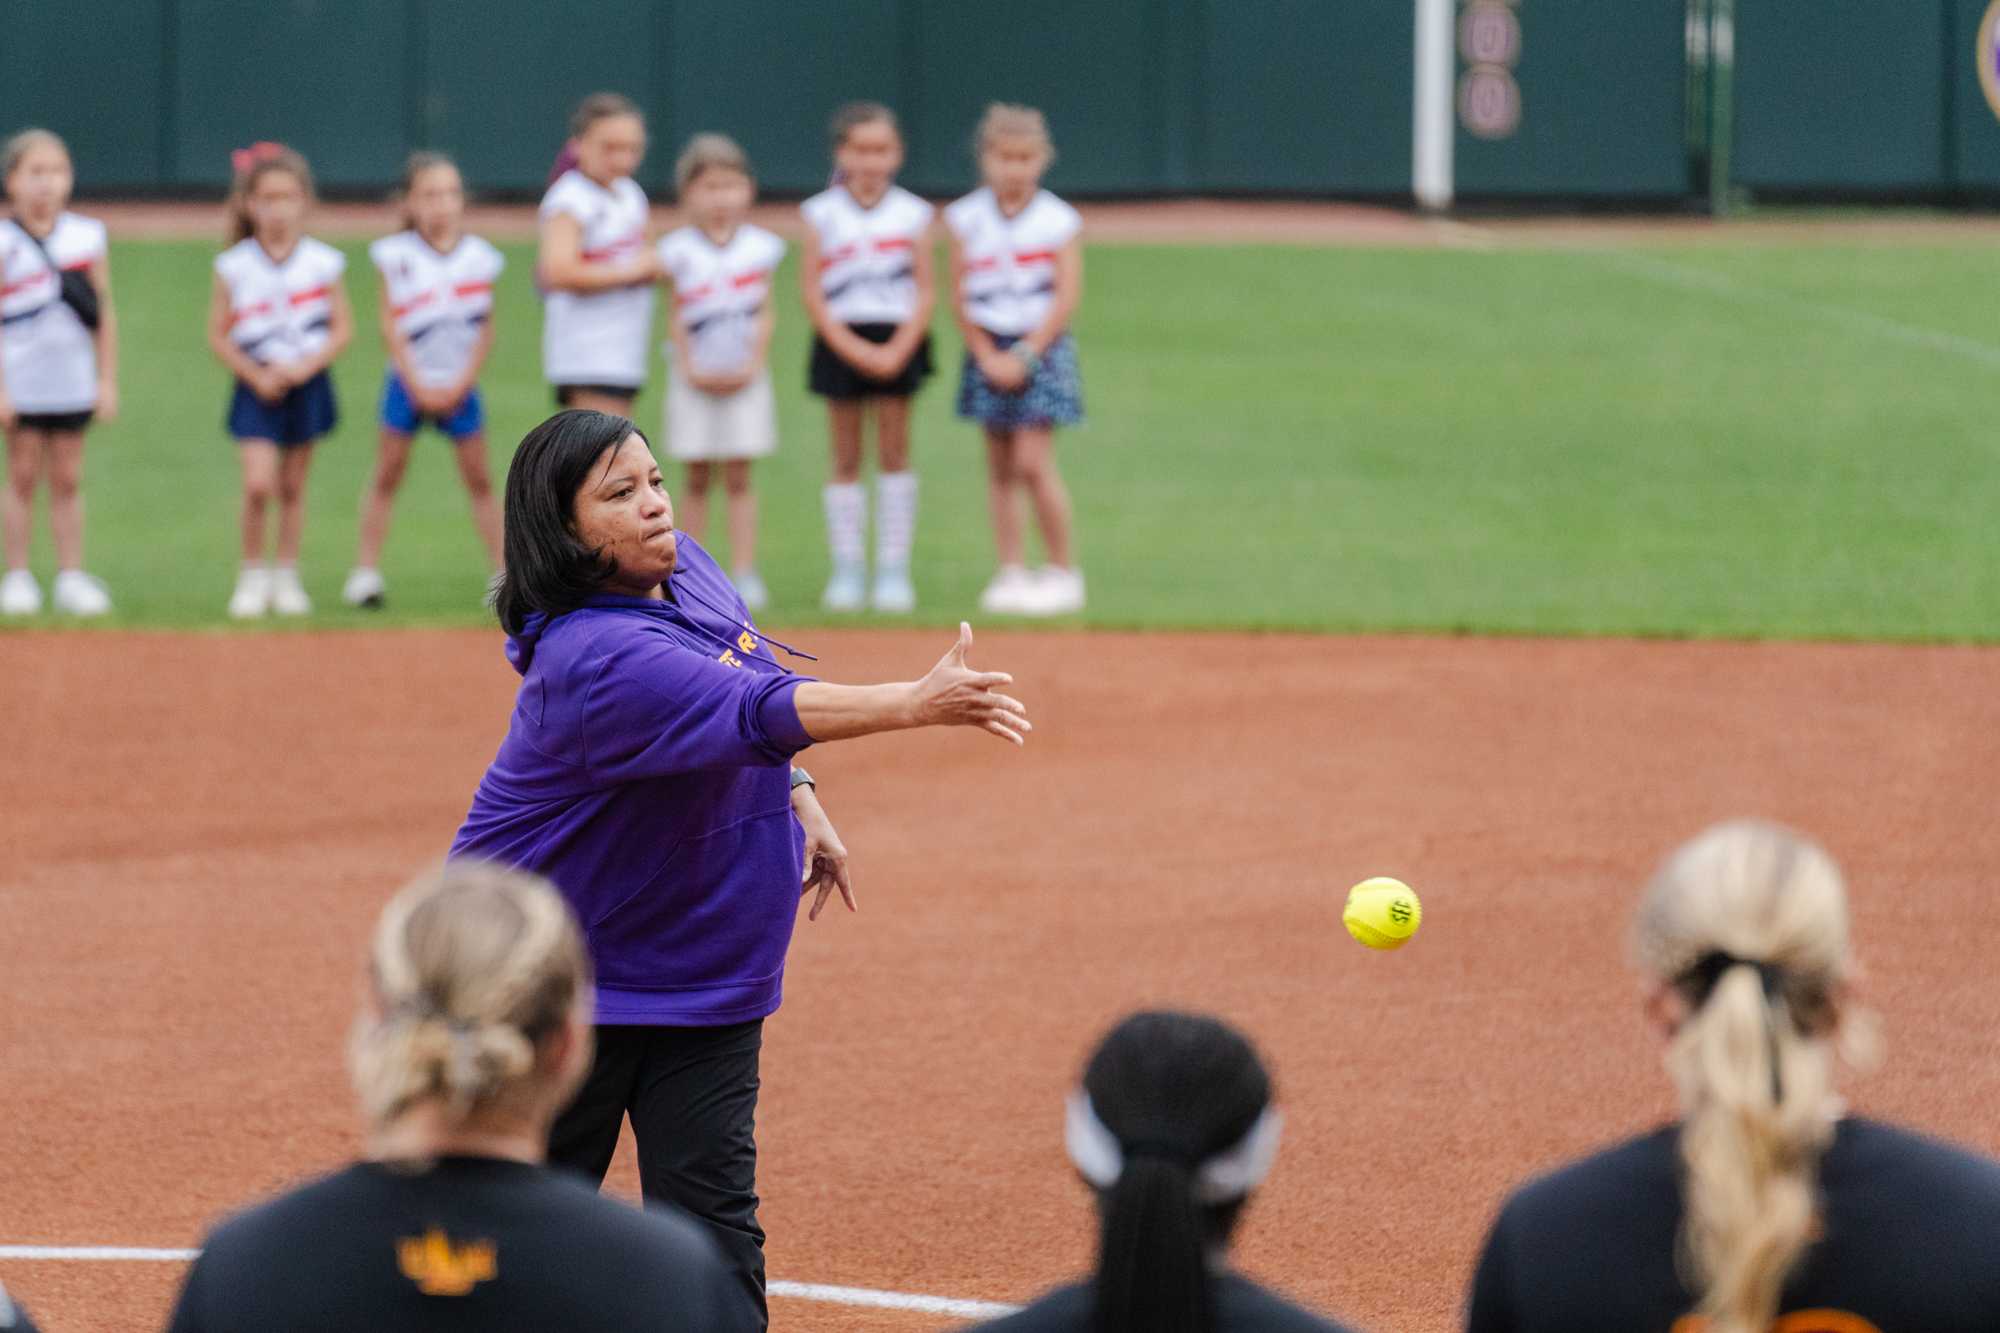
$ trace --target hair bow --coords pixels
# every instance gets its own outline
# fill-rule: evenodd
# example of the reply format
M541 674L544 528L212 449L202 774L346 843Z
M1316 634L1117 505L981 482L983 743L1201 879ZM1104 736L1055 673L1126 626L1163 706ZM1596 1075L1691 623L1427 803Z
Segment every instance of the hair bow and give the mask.
M259 141L247 147L232 150L230 157L233 170L239 176L245 174L259 163L274 160L286 151L283 144L270 141Z

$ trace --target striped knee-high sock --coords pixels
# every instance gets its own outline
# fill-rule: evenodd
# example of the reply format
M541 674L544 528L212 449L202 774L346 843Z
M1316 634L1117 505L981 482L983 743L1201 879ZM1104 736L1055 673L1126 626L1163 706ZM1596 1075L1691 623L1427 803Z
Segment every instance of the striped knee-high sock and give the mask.
M866 557L865 532L867 524L867 490L861 482L828 484L823 490L823 500L831 558L837 570L865 569Z
M918 506L918 477L911 471L879 474L877 478L877 570L908 571Z

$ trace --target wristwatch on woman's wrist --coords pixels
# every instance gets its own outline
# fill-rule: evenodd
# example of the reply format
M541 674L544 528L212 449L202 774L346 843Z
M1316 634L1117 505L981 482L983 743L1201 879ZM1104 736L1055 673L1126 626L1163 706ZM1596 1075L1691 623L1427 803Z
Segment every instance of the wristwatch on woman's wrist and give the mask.
M816 782L806 770L801 767L795 766L791 770L791 789L795 791L802 786L811 788L816 792Z

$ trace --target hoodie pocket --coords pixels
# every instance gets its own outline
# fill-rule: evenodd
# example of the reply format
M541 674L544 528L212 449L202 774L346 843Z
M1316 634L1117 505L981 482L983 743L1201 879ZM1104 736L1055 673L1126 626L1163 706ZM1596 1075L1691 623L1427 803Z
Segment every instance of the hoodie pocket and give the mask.
M587 933L599 980L621 988L672 991L761 981L781 969L795 922L802 836L787 804L677 844L644 884L588 924Z

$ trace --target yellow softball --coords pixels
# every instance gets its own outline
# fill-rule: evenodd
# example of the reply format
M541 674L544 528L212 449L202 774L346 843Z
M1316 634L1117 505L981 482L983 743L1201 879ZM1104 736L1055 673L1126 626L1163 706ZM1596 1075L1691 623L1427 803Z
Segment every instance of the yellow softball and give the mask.
M1402 947L1418 930L1422 917L1421 906L1416 894L1405 884L1395 878L1375 877L1359 882L1349 892L1342 920L1350 934L1363 945L1376 950L1393 950Z

